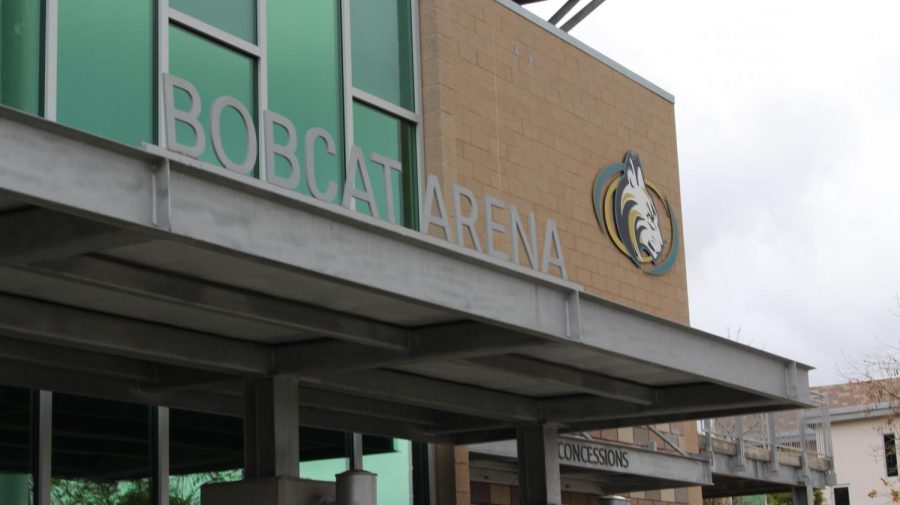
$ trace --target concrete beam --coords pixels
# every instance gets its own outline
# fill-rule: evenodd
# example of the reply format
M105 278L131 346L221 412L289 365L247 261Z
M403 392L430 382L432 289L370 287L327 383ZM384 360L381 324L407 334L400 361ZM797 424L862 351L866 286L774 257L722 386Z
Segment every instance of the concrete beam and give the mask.
M552 344L519 332L472 322L465 322L421 328L409 331L409 348L400 352L370 348L338 341L318 341L284 345L274 348L274 371L302 377L325 377L353 371L412 364L430 361L495 355L523 349L531 349Z
M372 418L378 418L388 421L403 422L426 426L431 426L440 423L442 413L431 409L355 395L349 395L326 391L300 386L299 391L299 402L302 407L316 408L333 412L356 415L362 415ZM353 429L359 429L358 425Z
M581 336L584 344L646 363L675 370L687 371L701 380L764 395L774 399L792 399L799 406L808 401L808 367L782 357L663 319L656 317L588 295L581 295ZM793 369L798 371L790 378L788 372Z
M0 293L0 332L26 336L33 340L139 359L218 372L251 375L266 375L270 368L270 351L264 346L177 328L63 306Z
M152 364L141 360L107 355L60 346L56 346L20 339L0 337L0 359L35 364L45 365L72 371L105 375L127 379L153 381L157 376L157 368Z
M351 432L364 426L367 434L389 437L403 438L413 440L434 443L452 443L451 436L430 433L424 426L415 423L368 416L364 414L353 414L329 411L311 407L301 406L299 410L300 425L335 431Z
M408 374L390 371L372 370L330 377L327 383L313 383L319 388L409 404L467 415L522 422L527 421L536 422L539 418L538 402L525 397Z
M111 400L165 406L233 416L242 416L243 406L240 395L224 394L216 391L196 390L182 390L159 393L151 393L142 390L138 381L96 373L55 368L43 365L4 359L0 356L0 383L10 386L53 391L61 393L102 398Z
M544 400L540 403L544 418L550 421L567 423L580 421L649 416L654 415L671 415L681 413L688 413L701 417L704 411L722 409L731 407L738 408L762 401L766 404L772 402L754 395L711 384L667 387L656 390L657 400L653 405L638 405L612 399L584 396Z
M586 393L610 399L647 406L654 405L657 401L656 393L652 388L582 370L577 370L569 367L521 356L507 355L482 358L471 358L466 361L490 368L499 370L556 384L568 386Z
M408 331L402 328L330 310L217 285L204 281L177 276L94 257L84 257L31 265L23 269L31 273L163 302L172 303L205 312L217 313L306 332L311 332L360 344L398 350L406 349L409 342Z
M33 208L0 215L0 237L4 237L0 244L0 267L25 264L65 257L73 256L136 243L146 240L135 233L111 226L45 209Z

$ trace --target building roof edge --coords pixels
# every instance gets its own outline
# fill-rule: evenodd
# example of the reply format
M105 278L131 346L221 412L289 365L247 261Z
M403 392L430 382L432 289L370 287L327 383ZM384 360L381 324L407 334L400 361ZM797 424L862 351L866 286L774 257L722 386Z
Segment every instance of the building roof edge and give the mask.
M675 103L674 95L600 52L543 19L511 0L496 0L497 2L532 22L547 31L584 52L595 59L617 71L621 74L673 104Z

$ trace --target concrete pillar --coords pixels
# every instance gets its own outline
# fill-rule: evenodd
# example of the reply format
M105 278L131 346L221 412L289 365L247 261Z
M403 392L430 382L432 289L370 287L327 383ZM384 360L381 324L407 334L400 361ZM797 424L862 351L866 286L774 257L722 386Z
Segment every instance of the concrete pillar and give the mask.
M814 494L812 486L797 486L792 488L793 498L793 505L814 505Z
M561 505L561 490L558 448L558 433L555 425L531 425L517 428L517 445L519 484L521 499L521 505Z
M336 475L336 505L376 505L377 498L376 489L376 474L364 471L363 466L363 438L361 433L347 433L346 438L346 445L349 464L349 470L340 474Z
M376 505L376 474L360 470L351 470L337 475L336 492L336 505Z
M249 382L245 388L244 445L245 456L244 479L274 477L299 477L299 430L297 381L291 378L282 376L276 376Z
M291 505L335 501L335 485L330 483L299 479L299 443L298 388L295 380L282 375L248 382L245 391L244 442L245 454L244 481L204 485L201 492L201 505Z

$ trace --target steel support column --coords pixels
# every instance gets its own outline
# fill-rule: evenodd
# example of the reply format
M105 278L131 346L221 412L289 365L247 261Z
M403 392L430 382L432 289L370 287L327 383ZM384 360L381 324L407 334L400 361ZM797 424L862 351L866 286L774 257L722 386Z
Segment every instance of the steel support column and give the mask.
M272 477L299 478L299 448L298 387L295 380L284 376L275 376L248 382L246 387L244 429L245 458L244 471L244 479L254 479Z
M295 379L278 375L270 377L248 381L245 388L244 441L245 456L244 479L240 481L209 484L203 486L201 493L201 505L289 505L303 503L335 502L334 483L299 479L299 429L298 386Z
M152 505L169 505L170 501L169 479L170 471L170 412L168 407L152 407L152 436L152 492Z
M530 425L517 428L517 453L519 476L519 483L522 505L561 505L561 488L558 446L558 435L557 428L553 425Z
M797 486L792 488L793 500L793 505L813 505L814 501L814 494L812 486Z

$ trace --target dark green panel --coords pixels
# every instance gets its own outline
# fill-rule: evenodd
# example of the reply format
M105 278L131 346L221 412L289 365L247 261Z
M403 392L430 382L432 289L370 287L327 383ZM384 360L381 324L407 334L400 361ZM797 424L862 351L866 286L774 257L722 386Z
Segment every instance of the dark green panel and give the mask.
M323 142L318 140L314 149L317 185L324 191L331 180L337 184L338 191L334 201L340 203L344 176L344 164L340 35L340 13L338 0L320 0L313 2L299 2L295 0L267 0L268 26L268 109L290 119L296 127L298 138L297 156L304 170L296 191L310 194L305 172L304 136L311 127L324 128L334 138L336 155L332 156L327 153ZM289 172L289 163L281 157L276 157L276 171L286 177ZM275 131L278 144L285 144L286 134L279 128Z
M412 32L410 0L351 0L351 13L352 79L355 87L410 110L414 110L414 95L412 45Z
M155 61L155 14L153 0L79 0L59 2L57 118L59 122L131 145L154 141L156 68Z
M33 449L32 436L32 392L24 389L0 386L0 489L0 505L29 505L31 488L33 484L32 471L32 453Z
M41 0L0 0L0 103L34 114L40 113L41 77Z
M381 164L373 162L370 156L374 153L400 162L403 168L402 175L392 171L390 180L396 217L399 224L415 228L417 218L416 205L417 183L414 127L402 120L357 102L353 107L354 121L354 143L363 150L378 207L378 216L383 220L388 220L388 212L384 174L384 169ZM357 211L371 215L368 204L364 202L357 202ZM357 188L364 188L361 177L357 176Z
M230 482L242 479L243 455L243 421L239 418L174 409L170 409L170 458L170 504L198 504L202 486L211 483Z
M229 96L239 100L250 113L256 124L255 60L180 28L172 26L170 30L170 74L187 80L197 88L202 102L201 119L206 135L206 149L199 159L220 166L213 147L210 114L214 100L222 96ZM239 163L247 157L247 132L239 114L231 108L226 108L222 115L222 136L224 149L229 158ZM193 144L195 140L194 132L188 125L178 122L176 132L178 141L183 144ZM188 94L176 89L175 104L178 109L190 110ZM256 168L252 174L256 176Z
M256 40L256 26L257 22L256 7L256 0L170 0L168 5L178 10L210 25L255 44ZM305 1L300 3L314 3Z
M58 505L112 504L119 505L150 505L151 449L151 408L147 406L55 393L53 397L52 422L51 489L51 504Z

